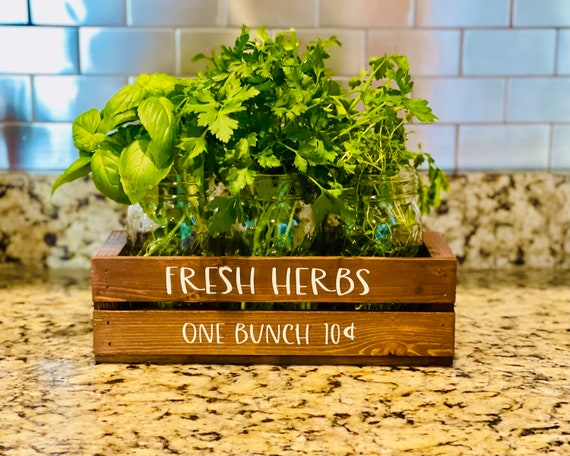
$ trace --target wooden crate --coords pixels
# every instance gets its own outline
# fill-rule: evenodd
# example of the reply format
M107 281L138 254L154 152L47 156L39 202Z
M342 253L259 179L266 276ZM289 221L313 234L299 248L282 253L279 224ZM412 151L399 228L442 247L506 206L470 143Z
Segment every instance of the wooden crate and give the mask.
M346 257L137 257L120 255L126 243L126 232L113 232L92 260L93 321L94 353L96 362L329 364L382 365L452 365L454 352L456 258L439 233L426 232L421 255L412 258ZM277 310L283 303L308 303L319 310ZM246 310L256 306L268 308L260 303L269 303L270 310Z

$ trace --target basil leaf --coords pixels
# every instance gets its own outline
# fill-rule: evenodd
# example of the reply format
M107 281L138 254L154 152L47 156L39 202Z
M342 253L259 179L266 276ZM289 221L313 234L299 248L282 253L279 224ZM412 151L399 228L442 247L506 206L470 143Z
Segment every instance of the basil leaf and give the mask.
M146 93L155 96L165 96L174 90L175 86L179 83L179 79L173 76L165 74L141 74L136 78L135 83L140 86L143 87Z
M119 160L119 165L120 179L125 192L132 203L136 203L147 193L161 181L170 172L171 163L163 168L158 167L153 159L149 150L149 141L140 139L135 141L128 146L122 153Z
M105 140L106 136L101 133L97 133L101 121L100 112L94 108L83 113L76 118L72 126L72 136L75 147L80 150L92 152Z
M150 97L141 102L138 108L138 112L141 123L147 131L152 140L148 149L155 164L159 168L164 168L172 161L173 155L173 148L177 137L175 118L173 112L174 107L171 101L163 97Z
M145 92L144 88L136 84L130 84L120 89L106 104L101 113L102 119L102 123L100 127L100 131L106 132L113 129L119 125L127 121L136 120L134 110L145 97ZM128 113L127 117L124 113Z
M53 194L57 188L64 184L75 180L88 175L91 170L91 156L81 156L71 164L57 179L54 183L52 187L51 194Z
M110 150L103 148L99 148L93 155L91 161L91 167L93 180L96 187L103 195L121 204L130 204L131 202L125 193L121 181L119 171L119 157Z

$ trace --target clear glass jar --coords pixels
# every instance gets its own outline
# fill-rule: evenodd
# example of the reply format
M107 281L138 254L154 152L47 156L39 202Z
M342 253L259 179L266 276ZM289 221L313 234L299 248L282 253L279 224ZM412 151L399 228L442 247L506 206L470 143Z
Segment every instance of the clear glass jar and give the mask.
M199 254L199 232L201 231L199 211L201 206L196 187L192 182L186 181L178 176L173 176L166 179L151 190L142 198L140 202L128 208L127 221L128 250L130 255L163 256L171 255L175 256Z
M241 200L244 221L241 225L241 241L240 255L268 256L309 255L316 233L316 229L311 204L314 200L315 192L308 180L297 174L281 174L279 175L257 175L252 186L242 191Z
M409 257L416 256L423 241L423 226L420 211L417 204L418 194L418 185L417 176L413 169L403 168L399 174L392 176L373 174L360 176L344 197L344 202L347 209L347 217L329 216L323 230L328 240L329 249L326 254L337 254L349 256L383 256L387 257L402 256Z

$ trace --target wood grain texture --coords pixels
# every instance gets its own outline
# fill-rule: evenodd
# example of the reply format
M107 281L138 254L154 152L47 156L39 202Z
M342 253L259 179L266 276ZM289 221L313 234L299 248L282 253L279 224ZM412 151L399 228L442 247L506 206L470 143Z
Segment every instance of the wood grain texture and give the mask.
M126 240L125 232L113 232L92 260L93 324L93 348L96 362L327 364L382 365L452 365L454 355L455 297L457 260L441 234L426 231L422 254L413 258L338 257L135 257L122 255ZM309 302L345 304L347 309L355 303L396 303L399 309L369 311L329 310L296 311L284 310L219 310L219 302ZM153 303L183 303L172 309L158 309Z
M103 357L126 355L145 358L159 356L261 356L342 357L348 360L353 356L357 360L381 357L452 357L454 349L454 329L455 315L451 312L342 312L297 311L287 312L257 311L186 311L164 310L120 311L95 310L93 322L94 334L94 352L97 360Z
M429 256L410 258L351 257L145 257L120 256L122 234L114 232L104 247L92 258L92 289L94 302L140 301L213 302L290 302L397 302L454 303L457 261L439 233L426 232L425 246ZM284 286L287 280L291 281L289 289ZM351 285L355 290L346 293ZM313 286L317 277L319 286ZM242 288L235 285L239 282Z

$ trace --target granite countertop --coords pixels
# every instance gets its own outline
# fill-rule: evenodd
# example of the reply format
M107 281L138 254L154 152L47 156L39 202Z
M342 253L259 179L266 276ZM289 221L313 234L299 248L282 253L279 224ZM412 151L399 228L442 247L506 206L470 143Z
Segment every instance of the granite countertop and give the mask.
M83 455L114 454L232 454L255 455L282 454L339 455L505 455L570 454L570 273L550 270L472 272L460 270L457 292L456 356L453 367L278 366L94 364L92 355L91 302L88 270L39 272L0 265L0 455L58 454Z

